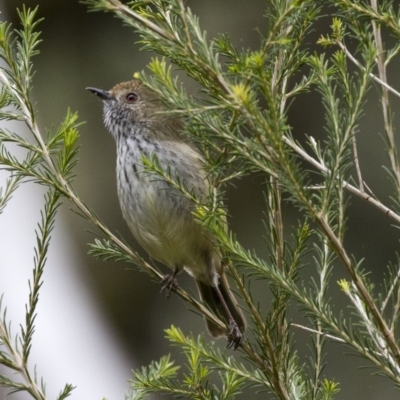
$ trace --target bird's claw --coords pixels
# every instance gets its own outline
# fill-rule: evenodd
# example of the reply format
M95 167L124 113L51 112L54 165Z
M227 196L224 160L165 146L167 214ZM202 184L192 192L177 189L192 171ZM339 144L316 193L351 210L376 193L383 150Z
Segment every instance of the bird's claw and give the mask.
M172 291L175 291L178 287L178 282L174 275L166 274L168 275L165 275L161 282L163 285L160 292L164 292L165 290L166 297L169 298L171 294Z
M227 347L228 349L233 348L233 350L236 350L239 346L243 337L243 336L236 322L235 321L231 321L230 325L230 329L227 336L228 340Z

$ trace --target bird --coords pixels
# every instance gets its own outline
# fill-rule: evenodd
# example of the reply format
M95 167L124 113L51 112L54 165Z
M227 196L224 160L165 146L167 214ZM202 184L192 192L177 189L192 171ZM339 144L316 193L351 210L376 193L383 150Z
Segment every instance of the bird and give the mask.
M213 338L225 336L228 340L227 347L235 349L240 346L246 326L246 320L231 291L224 270L223 256L220 249L214 244L213 235L196 221L193 216L196 207L192 199L185 196L175 187L164 180L146 172L143 160L155 157L162 169L179 178L189 191L193 191L200 201L205 199L209 192L210 185L204 166L204 159L197 147L182 134L184 127L183 120L166 107L159 96L139 79L118 83L109 91L92 87L85 88L103 100L103 123L115 140L117 153L116 167L118 196L123 216L136 240L151 257L172 269L172 274L166 275L162 282L162 289L168 297L177 285L177 276L183 269L193 277L197 285L200 298L207 307L227 324L229 328L222 328L210 320L206 319L207 330Z

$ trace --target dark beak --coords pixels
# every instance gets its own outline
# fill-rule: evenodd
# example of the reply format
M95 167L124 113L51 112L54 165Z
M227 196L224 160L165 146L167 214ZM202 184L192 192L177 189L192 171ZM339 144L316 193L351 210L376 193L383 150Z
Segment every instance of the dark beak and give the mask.
M113 98L108 91L92 87L87 87L86 89L99 97L103 100L110 100Z

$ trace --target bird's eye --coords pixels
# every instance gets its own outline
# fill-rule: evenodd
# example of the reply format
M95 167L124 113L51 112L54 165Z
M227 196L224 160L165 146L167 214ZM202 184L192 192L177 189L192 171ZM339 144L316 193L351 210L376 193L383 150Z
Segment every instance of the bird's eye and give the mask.
M138 97L135 93L130 93L126 95L126 100L130 103L135 103L137 101Z

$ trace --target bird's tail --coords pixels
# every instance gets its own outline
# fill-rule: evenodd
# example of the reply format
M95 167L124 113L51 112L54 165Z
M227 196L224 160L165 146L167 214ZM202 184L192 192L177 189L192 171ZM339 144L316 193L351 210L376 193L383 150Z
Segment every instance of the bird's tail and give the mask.
M197 285L201 299L210 309L214 313L227 323L229 323L229 316L219 296L217 289L209 284L196 280ZM218 288L230 313L241 331L243 333L246 327L246 320L235 299L229 287L229 285L225 275L221 274L219 281ZM214 337L226 336L227 333L225 329L221 328L212 322L206 319L207 328L210 334Z

